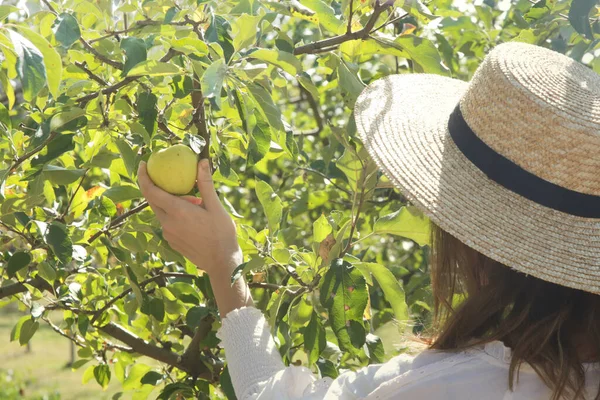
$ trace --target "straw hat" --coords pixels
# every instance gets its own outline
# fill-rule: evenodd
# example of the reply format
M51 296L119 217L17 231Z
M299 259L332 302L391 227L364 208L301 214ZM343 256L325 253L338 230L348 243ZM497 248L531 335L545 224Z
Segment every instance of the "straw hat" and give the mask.
M567 56L533 45L512 42L497 46L485 59L469 82L428 74L411 74L388 76L369 85L356 101L355 112L358 133L373 159L398 188L437 225L477 251L516 270L556 284L600 294L600 76Z

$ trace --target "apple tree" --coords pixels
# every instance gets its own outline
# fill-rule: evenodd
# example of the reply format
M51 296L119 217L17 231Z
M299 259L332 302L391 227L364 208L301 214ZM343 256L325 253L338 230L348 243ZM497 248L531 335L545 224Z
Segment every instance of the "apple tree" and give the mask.
M223 351L215 334L221 324L208 277L171 248L162 238L160 227L136 185L137 164L155 150L182 143L213 163L215 181L222 199L237 224L245 260L232 277L246 276L257 305L266 315L285 363L305 365L321 375L335 377L343 370L385 361L401 350L385 352L377 330L385 324L398 323L398 334L423 331L429 318L428 221L382 176L357 139L352 106L365 85L387 74L422 72L468 79L488 50L502 41L519 40L554 48L600 71L596 54L600 29L594 0L495 1L468 2L403 0L237 0L41 0L0 6L0 235L0 304L15 302L27 313L15 326L9 339L27 343L44 323L79 347L75 368L84 368L83 381L94 380L103 387L116 378L128 395L141 400L158 386L161 398L234 398ZM412 93L397 93L410 103Z

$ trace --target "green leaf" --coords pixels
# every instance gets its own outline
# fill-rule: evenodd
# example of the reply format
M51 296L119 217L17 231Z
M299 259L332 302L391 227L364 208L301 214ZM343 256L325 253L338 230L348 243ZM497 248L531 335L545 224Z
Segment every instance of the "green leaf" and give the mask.
M20 329L20 334L18 339L21 346L27 344L36 332L39 327L39 322L32 320L34 319L28 318L30 319L25 320L22 325Z
M59 88L62 77L62 72L63 68L60 54L56 50L44 37L33 31L23 26L15 25L15 28L19 30L23 36L29 40L41 53L43 56L44 64L46 69L48 89L54 98L59 97Z
M163 375L155 371L149 371L140 380L141 384L146 385L150 385L154 386L158 384L163 378Z
M235 19L232 24L233 47L238 51L256 42L258 23L262 20L263 16L254 16L246 14L243 14Z
M298 59L291 53L269 49L259 49L248 54L249 57L261 60L267 62L276 66L293 76L301 72L302 68L302 65Z
M139 189L133 186L114 186L104 192L103 195L111 200L115 203L119 203L130 200L135 199L142 197L142 195Z
M255 125L249 140L247 161L249 166L252 166L264 158L268 153L270 149L271 137L271 131L267 123L261 120Z
M106 364L101 364L96 366L95 366L93 370L93 374L97 382L103 389L107 388L111 378L111 372L109 366Z
M163 390L160 394L157 400L164 400L177 399L179 398L184 399L190 399L194 397L194 393L192 388L187 384L183 382L177 382L166 385Z
M171 41L171 48L182 53L187 55L192 54L199 57L208 54L208 47L205 42L199 39L190 37L186 37L179 39L175 39Z
M22 317L21 317L12 329L11 331L10 338L10 342L14 341L19 340L21 331L23 325L26 321L31 320L31 316L27 315Z
M271 95L260 84L248 83L248 88L257 103L271 126L279 130L283 130L284 128L282 121L281 109L275 105Z
M182 69L174 64L152 60L146 60L148 61L143 61L132 68L126 75L129 76L164 76L184 74L185 70Z
M338 339L341 350L354 352L365 343L365 331L362 323L364 311L367 305L368 293L365 280L361 272L346 261L341 259L335 259L324 277L320 293L321 304L328 310L331 326Z
M319 24L328 31L334 34L338 34L340 29L344 24L343 22L339 20L336 16L333 8L327 3L322 0L301 0L301 3L315 12L318 19Z
M48 144L46 149L46 154L38 157L31 162L31 166L35 166L44 164L51 161L55 159L66 152L73 150L74 146L73 139L75 135L67 134L69 135L64 134L58 136Z
M357 156L355 152L348 149L345 149L341 157L337 160L335 164L337 168L343 172L346 176L351 188L354 192L358 191L358 184L360 180L363 168L361 160Z
M142 384L141 380L151 369L151 367L147 365L139 363L134 363L131 367L128 372L127 377L123 383L123 390L131 390L138 389Z
M320 321L320 317L313 311L311 319L304 332L304 349L308 356L308 364L311 365L317 361L320 355L326 346L326 337L325 330Z
M44 279L50 283L52 284L56 278L56 272L52 266L48 263L48 262L44 261L40 263L39 263L37 267L39 275Z
M317 362L317 366L322 377L329 377L333 379L337 378L339 374L333 362L327 359L320 358Z
M16 67L18 75L22 83L23 89L23 96L26 101L31 101L46 84L47 78L43 55L31 42L15 31L8 30L13 45L18 58Z
M122 72L122 76L127 76L129 71L135 66L142 62L147 60L147 53L146 44L144 40L140 38L136 37L128 37L121 40L120 44L120 48L125 51L125 60L124 67Z
M30 264L32 260L32 255L28 252L20 251L13 254L9 260L6 269L7 275L8 273L9 278L14 277L17 272L22 269L26 267Z
M94 365L90 365L83 374L82 377L82 384L85 384L91 380L94 376L94 371L95 367Z
M213 98L220 109L221 99L221 92L223 85L224 79L227 73L227 66L223 59L218 59L209 66L205 71L201 79L201 86L205 98Z
M144 299L140 311L145 314L154 316L159 322L163 322L165 315L165 308L164 303L161 299L153 297L154 298L144 297Z
M19 8L14 6L8 5L1 5L0 8L0 20L4 20L8 15L14 12L18 12L19 10Z
M320 243L332 232L333 228L323 213L313 224L313 241L316 243Z
M52 183L56 185L60 185L65 186L78 180L85 173L85 169L70 169L52 165L44 165L43 171L44 177Z
M45 241L50 247L57 258L64 264L65 264L72 260L73 246L66 227L64 224L55 221L48 225L46 232L44 236Z
M385 353L382 341L378 336L369 333L366 337L366 342L368 353L369 359L375 363L381 363L385 362Z
M358 69L354 64L350 64L341 59L337 69L339 82L339 86L343 94L343 98L345 103L349 108L353 108L357 98L364 89L365 85L358 75Z
M129 176L133 177L135 173L136 163L136 155L130 146L127 141L121 139L117 139L114 141L117 146L121 155Z
M80 117L84 117L86 113L83 109L76 107L72 107L67 111L61 112L54 115L52 117L49 124L49 131L63 131L68 130L71 126L72 121L78 120Z
M598 0L573 0L569 10L568 17L571 24L576 31L588 39L593 40L594 37L590 23L590 13L598 4Z
M268 221L269 229L270 233L273 234L279 229L282 217L282 212L283 208L281 199L274 192L270 185L268 183L258 180L256 184L255 190L258 198L262 206Z
M195 329L199 327L200 323L209 313L208 307L204 306L194 306L187 311L186 318L186 323L191 329Z
M230 373L229 372L228 365L226 365L221 374L219 380L220 387L223 392L226 396L228 400L237 400L231 379Z
M157 103L157 97L153 93L147 92L143 92L138 94L137 101L137 109L139 116L139 121L144 127L149 135L152 136L156 132L157 124L158 112L156 107Z
M372 36L372 38L379 46L380 53L387 54L391 54L400 57L410 59L420 67L416 72L432 73L442 75L449 76L450 71L443 63L440 55L436 47L430 40L413 35L403 35L391 40L381 37Z
M67 48L71 47L71 45L81 38L81 33L78 22L71 14L67 13L60 13L57 17L52 26L52 29L55 35L57 41L63 46Z
M115 215L117 211L116 205L112 200L105 196L101 196L101 197L93 199L93 203L91 202L90 204L96 212L97 211L101 215L111 217Z
M372 275L376 279L384 294L385 298L390 304L398 321L405 321L409 319L408 309L406 304L404 291L402 286L398 280L390 270L379 264L366 262L360 262L352 264L357 268L366 276Z
M428 218L414 206L406 206L393 213L382 217L375 222L374 227L374 233L379 234L391 234L411 239L421 246L429 244L430 240L430 223Z

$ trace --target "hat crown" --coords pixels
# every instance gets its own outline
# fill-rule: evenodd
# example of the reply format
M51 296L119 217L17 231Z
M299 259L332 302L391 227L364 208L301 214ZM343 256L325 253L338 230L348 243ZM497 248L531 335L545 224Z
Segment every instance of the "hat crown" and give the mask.
M460 101L461 110L466 122L479 138L495 151L527 171L545 180L570 190L600 196L600 76L575 60L556 52L539 47L520 43L512 42L497 46L485 59L475 73L469 86Z

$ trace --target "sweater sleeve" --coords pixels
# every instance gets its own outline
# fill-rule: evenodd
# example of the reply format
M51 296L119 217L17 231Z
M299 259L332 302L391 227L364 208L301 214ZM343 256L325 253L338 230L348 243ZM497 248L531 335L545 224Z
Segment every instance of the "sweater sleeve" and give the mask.
M400 372L389 365L371 365L356 372L350 371L343 373L336 379L316 377L307 367L292 366L286 367L283 362L272 338L268 324L261 311L251 306L231 311L223 320L222 326L217 334L224 349L234 390L239 400L286 400L359 399L365 397L379 385Z

